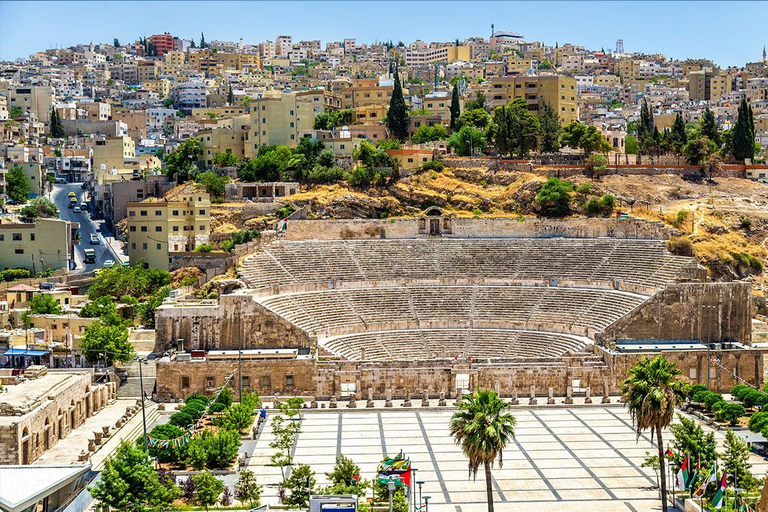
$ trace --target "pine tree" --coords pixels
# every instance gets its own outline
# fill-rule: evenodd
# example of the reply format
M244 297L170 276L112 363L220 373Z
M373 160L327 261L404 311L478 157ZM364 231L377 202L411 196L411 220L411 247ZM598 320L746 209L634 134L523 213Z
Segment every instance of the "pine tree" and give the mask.
M559 151L560 146L559 141L561 129L557 113L548 102L543 105L543 111L540 120L541 135L540 146L540 150L545 153L554 153Z
M64 138L66 135L62 124L55 107L52 107L50 119L50 132L52 138Z
M394 68L394 87L387 116L387 126L392 137L402 140L408 137L408 117L406 104L404 100L397 67Z
M671 149L678 155L682 154L683 148L687 142L687 135L685 129L685 124L680 113L677 113L669 138Z
M231 85L228 88L227 98L227 102L230 106L231 105L234 103L234 98L233 91Z
M754 138L754 124L750 106L743 97L738 110L737 120L733 129L733 156L738 160L750 159L754 157L754 149L755 145Z
M655 130L653 114L645 98L641 106L640 119L640 123L638 127L638 138L643 152L653 148L655 143Z
M719 149L721 145L721 139L714 114L707 106L704 112L701 121L701 128L702 134L715 143Z
M204 33L201 32L201 38L199 47L202 49L204 49L208 47L208 45L205 40Z
M451 116L450 121L450 126L451 130L455 130L457 122L461 113L460 110L459 97L458 90L458 86L454 86L452 94L452 98L450 108L450 112Z

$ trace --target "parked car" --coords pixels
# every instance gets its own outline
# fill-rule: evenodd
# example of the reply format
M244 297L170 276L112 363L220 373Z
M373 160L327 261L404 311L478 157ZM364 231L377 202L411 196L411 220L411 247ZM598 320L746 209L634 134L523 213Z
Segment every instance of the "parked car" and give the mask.
M76 206L73 208L73 212L76 213L80 213L82 211L80 207L81 206Z
M106 268L110 268L114 266L115 264L115 260L111 259L108 259L104 261L103 267Z
M100 240L97 234L91 234L90 237L90 244L100 244Z
M66 184L68 179L59 177L60 178L55 178L55 183L58 184Z
M70 191L68 194L68 197L76 197L76 193L74 191Z

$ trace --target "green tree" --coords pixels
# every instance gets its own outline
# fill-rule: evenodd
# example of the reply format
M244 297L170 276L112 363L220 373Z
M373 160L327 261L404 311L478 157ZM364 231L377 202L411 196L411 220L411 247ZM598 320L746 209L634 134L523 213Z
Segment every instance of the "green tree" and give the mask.
M668 361L662 356L658 356L651 360L645 356L628 371L629 377L622 382L622 400L628 409L636 429L638 438L644 430L651 430L651 436L656 433L659 460L664 460L664 445L662 435L662 430L670 425L673 418L675 406L685 398L684 386L680 379L680 371L677 365ZM666 481L664 472L661 472L661 484L662 510L666 512L668 508L666 497Z
M196 182L202 186L205 191L214 197L223 197L226 192L226 184L229 180L229 178L225 176L221 176L211 171L207 171L197 175Z
M515 418L507 410L511 405L499 398L496 392L477 388L474 393L462 396L457 411L452 416L449 428L451 436L468 459L469 472L475 479L478 469L483 466L485 474L488 511L493 512L493 489L491 469L497 459L501 468L503 464L503 450L514 437Z
M639 144L635 135L629 134L625 137L625 153L628 154L638 155L640 152L640 148Z
M466 109L460 116L457 123L457 127L460 128L463 126L469 126L482 129L488 125L490 121L490 115L483 109Z
M28 306L29 309L32 314L50 314L57 315L61 313L61 307L58 301L49 294L35 294L33 297Z
M563 128L561 138L561 144L574 149L583 149L585 156L588 157L594 152L607 153L613 149L612 145L606 140L595 126L591 125L587 126L577 121L573 121Z
M406 139L408 134L408 116L407 107L403 95L397 68L395 68L394 77L394 86L387 115L387 127L392 137L401 140Z
M548 215L557 216L564 216L570 214L570 209L571 193L573 189L572 183L566 180L561 180L555 177L551 177L542 186L537 196L537 201Z
M738 111L737 119L733 129L733 155L735 159L740 160L753 159L755 152L755 131L752 110L748 104L746 98L742 98Z
M303 508L308 507L309 495L315 489L316 483L315 474L307 464L299 464L293 468L289 478L283 482L283 486L286 490L290 491L290 495L285 498L284 503L290 506L295 506L299 508Z
M103 269L96 277L88 291L88 296L90 300L107 295L119 300L126 296L142 299L154 294L161 288L170 284L171 276L169 272L161 269L145 268L142 260L137 260L132 267L115 266Z
M538 148L540 132L540 123L538 118L529 112L526 100L522 98L514 98L516 99L507 105L497 107L494 112L493 121L489 129L489 136L501 155L517 155L522 158Z
M243 161L238 168L238 177L243 181L279 181L288 173L288 165L293 155L292 151L287 146L279 145L277 146L262 146L259 150L257 157L246 161Z
M710 466L717 460L718 455L716 451L717 447L714 432L705 433L700 425L695 421L678 414L678 422L671 425L670 430L673 437L671 443L673 450L675 463L679 466L683 461L687 454L697 459L701 458L703 468Z
M214 434L209 430L205 430L201 435L193 439L188 445L187 449L188 459L191 465L197 469L207 468L210 469L223 469L228 467L236 457L241 444L240 435L236 432L225 430L220 431Z
M364 496L366 489L369 485L368 481L360 480L360 467L355 464L351 459L340 453L337 457L332 471L326 474L327 479L331 482L331 485L321 490L320 494L348 494Z
M719 147L721 143L720 131L717 125L714 113L707 106L702 116L700 130L701 128L701 134L715 143L715 145Z
M648 104L646 98L641 102L640 118L637 133L640 146L643 152L653 145L654 134L656 130L652 111Z
M131 360L134 354L133 346L128 340L129 334L126 325L108 325L99 320L86 327L82 339L81 346L83 354L89 363L93 363L106 356L107 365L112 365L114 361L127 362Z
M485 148L486 142L485 132L483 130L469 126L462 126L458 131L453 133L450 138L448 144L448 148L453 149L456 154L460 156L467 156L483 152Z
M50 124L50 133L52 138L62 138L66 137L63 125L60 119L57 111L55 107L51 107Z
M115 48L119 48L121 46L119 41L118 38L114 38L113 41L113 45Z
M226 150L224 153L218 152L214 154L212 162L213 166L217 168L228 167L236 167L240 161L238 157L231 152L231 150Z
M474 110L478 109L485 110L486 97L482 91L477 91L476 96L472 99L465 102L465 112L467 111Z
M698 165L708 160L713 150L713 144L707 137L699 137L699 138L691 140L684 146L683 153L686 157L687 161L690 165Z
M101 480L88 490L94 498L102 505L116 510L130 512L144 512L168 509L174 500L181 496L179 488L167 479L161 481L154 469L147 453L140 449L133 447L127 442L123 441L115 452L106 462L101 474Z
M142 304L138 305L136 309L140 316L142 323L149 328L154 328L155 324L155 311L162 304L164 299L170 295L171 287L169 286L165 286L157 291L154 295L147 299L147 301Z
M206 42L205 40L204 33L201 32L201 37L199 45L199 48L204 49L208 47L209 46Z
M413 133L412 141L417 144L422 144L422 143L446 139L448 135L445 127L439 124L438 125L430 126L423 124Z
M29 205L25 206L20 213L23 216L35 218L39 217L48 218L59 218L59 208L51 201L44 197L39 197L32 200Z
M31 190L29 182L22 168L18 166L14 166L6 173L6 195L11 199L18 202L25 202L29 197Z
M670 145L675 154L679 155L683 154L683 150L688 141L685 124L680 113L678 113L675 118L672 129L670 133Z
M236 404L229 409L225 415L218 421L222 428L233 431L242 432L249 428L253 424L254 416L254 410L243 404Z
M195 500L198 504L203 505L207 511L208 507L217 503L221 494L224 489L224 482L214 476L210 471L205 470L193 476L193 480L195 484L196 490Z
M753 488L757 485L757 481L752 475L750 470L752 465L749 462L749 457L751 450L748 444L738 436L729 428L727 428L725 437L724 448L722 455L723 462L727 473L727 479L731 485L748 489Z
M251 509L260 505L260 500L263 488L257 484L256 478L253 472L249 470L242 470L235 485L235 498L243 504L247 502Z
M452 98L450 106L450 129L452 130L456 129L458 120L461 114L459 98L458 87L454 85L452 93Z
M165 156L164 162L167 176L171 179L181 183L187 181L197 171L197 158L201 151L200 140L195 137L190 137L176 148L176 149Z
M539 148L544 153L555 153L559 151L560 147L559 139L560 139L561 128L558 115L554 108L548 102L544 104L542 114L540 120L540 126L541 130Z
M103 316L109 316L117 314L116 304L115 303L110 296L102 296L86 303L79 311L78 316L84 318L99 318Z
M155 458L160 462L176 462L184 459L186 454L186 445L161 447L148 445L147 451L148 455ZM152 438L166 440L180 438L186 433L181 428L172 424L156 425L148 434ZM142 434L135 442L136 447L140 448L144 446L144 439Z

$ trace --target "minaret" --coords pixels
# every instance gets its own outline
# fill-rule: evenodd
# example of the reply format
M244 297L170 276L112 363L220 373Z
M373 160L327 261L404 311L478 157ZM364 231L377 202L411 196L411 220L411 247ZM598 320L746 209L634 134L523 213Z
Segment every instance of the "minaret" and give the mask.
M768 60L766 54L766 47L764 46L762 54L763 62L764 63L768 63Z
M493 37L495 32L494 29L494 25L492 22L491 27L491 37Z

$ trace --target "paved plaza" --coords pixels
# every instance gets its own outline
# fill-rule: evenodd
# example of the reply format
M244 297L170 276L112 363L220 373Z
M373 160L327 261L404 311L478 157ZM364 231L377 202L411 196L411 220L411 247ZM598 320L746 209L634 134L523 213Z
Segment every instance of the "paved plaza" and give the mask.
M513 413L517 420L515 442L504 451L504 466L493 470L496 507L499 511L521 510L521 504L528 504L526 510L549 511L643 511L660 510L653 471L639 467L648 452L657 453L646 434L637 440L628 414L623 407L584 406L565 409L542 406L537 408L514 408ZM418 479L424 481L423 494L431 496L430 509L436 511L465 512L485 511L485 484L482 468L475 482L468 475L466 459L449 435L448 425L453 409L417 408L409 409L311 411L302 413L302 431L297 442L294 462L309 464L316 473L318 485L328 485L325 473L331 470L336 455L342 452L361 467L361 477L370 480L375 474L377 465L385 454L393 457L401 450L410 457ZM264 502L277 503L276 484L280 479L280 468L266 466L273 451L268 445L273 439L268 426L258 440L249 446L248 468L254 470L265 489ZM762 458L752 455L755 475L762 475L767 467ZM723 435L718 432L718 440L722 442Z

